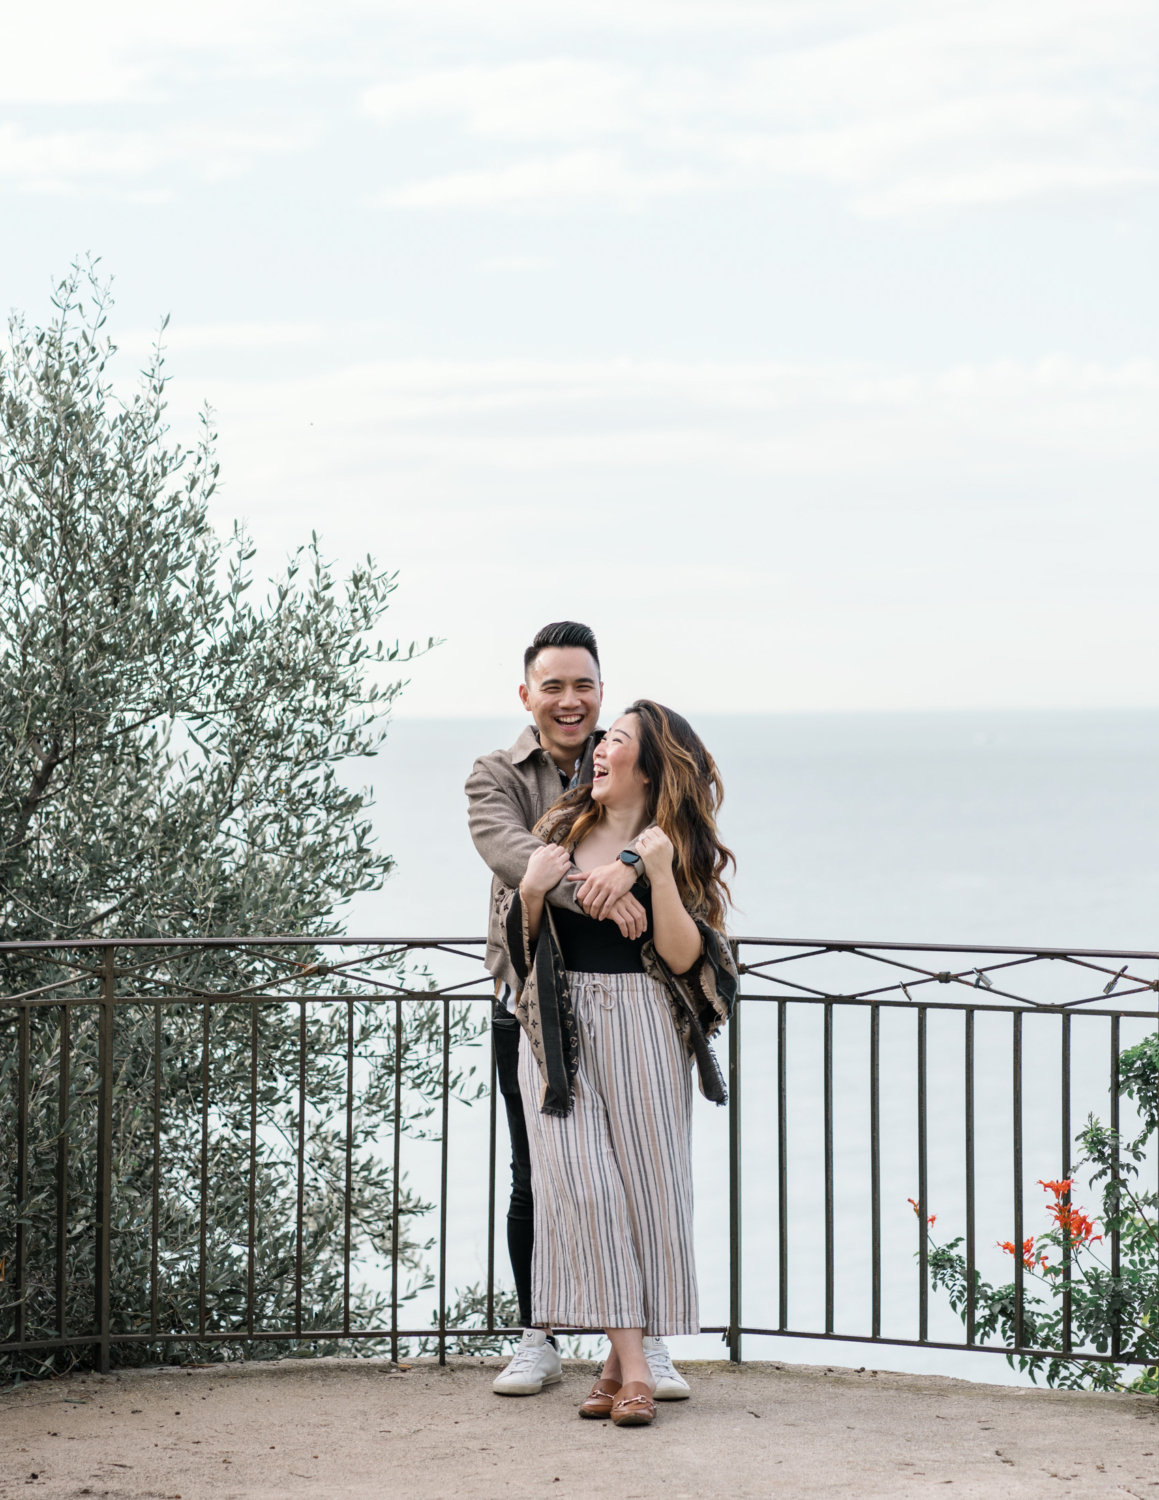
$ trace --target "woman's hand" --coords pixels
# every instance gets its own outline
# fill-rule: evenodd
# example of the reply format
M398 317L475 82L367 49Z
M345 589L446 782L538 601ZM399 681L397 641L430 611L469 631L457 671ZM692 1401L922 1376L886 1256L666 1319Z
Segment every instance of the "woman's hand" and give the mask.
M666 834L657 826L652 826L644 831L636 840L636 851L641 857L650 882L671 873L674 859L674 846Z
M703 942L699 929L683 905L673 868L675 851L671 839L657 826L652 826L637 838L635 846L645 865L652 891L653 939L656 951L674 973L683 974L692 968L703 950Z
M564 878L571 866L571 855L560 844L544 844L532 854L520 885L520 891L525 901L541 901Z

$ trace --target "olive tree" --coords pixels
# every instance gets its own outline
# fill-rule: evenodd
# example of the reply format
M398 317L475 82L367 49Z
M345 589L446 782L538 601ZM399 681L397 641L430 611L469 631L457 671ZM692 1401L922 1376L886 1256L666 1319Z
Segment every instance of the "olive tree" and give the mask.
M313 540L298 552L264 604L254 603L247 566L253 551L240 531L223 550L206 516L218 473L208 419L197 451L167 445L165 379L159 346L131 400L116 401L105 371L114 350L104 334L108 293L74 274L57 289L55 319L43 330L12 320L9 354L0 361L0 863L0 931L4 938L128 934L177 936L262 930L332 931L335 906L352 893L380 886L391 860L372 845L365 800L337 775L341 763L374 754L384 736L384 714L401 688L369 680L368 668L401 655L369 640L385 609L393 579L368 560L339 591Z
M395 581L369 558L339 585L312 535L259 601L249 569L254 550L240 528L222 545L207 514L219 473L209 412L192 451L170 441L160 339L134 393L122 399L110 380L109 295L91 267L77 267L56 287L51 320L37 328L14 316L0 382L0 940L143 937L325 936L339 933L343 902L382 885L392 861L372 840L367 793L352 789L348 766L378 750L401 682L381 680L416 653L375 639ZM423 1131L441 1073L442 1007L409 1003L401 1034L380 1006L263 1006L257 1047L256 1266L247 1261L252 1005L157 1005L177 993L233 993L310 962L302 950L216 951L189 947L163 964L140 962L131 978L139 1004L116 1007L113 1305L117 1330L149 1328L150 1297L157 1296L161 1332L194 1336L207 1297L213 1328L236 1327L250 1297L257 1327L278 1327L295 1303L291 1272L302 1256L305 1328L334 1328L343 1276L342 1250L347 1026L353 1026L360 1081L349 1141L355 1167L352 1253L356 1264L381 1256L396 1237L412 1293L424 1280L421 1238L395 1227L393 1170L374 1142L394 1114L397 1035L408 1131ZM0 1265L8 1264L18 1222L26 1234L26 1336L52 1336L61 1310L54 1258L58 1144L69 1139L66 1307L69 1330L83 1333L91 1321L96 1028L92 1006L74 1005L67 1022L61 1006L29 1012L28 1180L16 1198L14 1110L6 1108L1 1128ZM10 996L59 979L65 950L39 954L0 949L0 986ZM295 1219L296 1085L303 1034L309 1067L309 1139L303 1150L309 1209L302 1238ZM205 1079L210 1079L208 1291L202 1292L197 1248L206 1174L200 1167ZM12 1100L17 1013L0 1008L0 1085ZM0 1278L0 1339L9 1336L16 1315L11 1282ZM382 1293L355 1289L355 1319L381 1313ZM400 1182L399 1215L419 1215L425 1205ZM93 974L74 963L74 991L95 994ZM456 1043L474 1037L464 1011L452 1016ZM69 1090L61 1097L61 1047L70 1045ZM462 1096L475 1087L461 1068L451 1082ZM121 1361L159 1353L125 1344ZM76 1355L52 1351L43 1368Z

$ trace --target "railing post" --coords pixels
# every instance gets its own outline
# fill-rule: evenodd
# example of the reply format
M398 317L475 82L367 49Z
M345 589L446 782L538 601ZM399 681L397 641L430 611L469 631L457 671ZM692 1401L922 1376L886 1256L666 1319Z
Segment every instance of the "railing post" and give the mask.
M1070 1180L1071 1171L1071 1013L1065 1012L1061 1019L1061 1179ZM1062 1347L1065 1352L1071 1352L1073 1341L1072 1318L1072 1249L1069 1235L1065 1235L1062 1249L1063 1315L1063 1330ZM1070 1191L1064 1194L1063 1201L1069 1206L1072 1202Z
M742 1360L741 1328L742 1324L742 1264L741 1241L742 1222L741 1179L741 1093L740 1032L741 1000L738 992L729 1026L729 1203L730 1261L729 1359L735 1363ZM734 960L738 951L733 944Z
M70 1092L71 1013L68 1004L60 1005L60 1057L58 1091L58 1128L56 1178L57 1195L56 1210L56 1297L58 1317L57 1335L64 1341L67 1333L67 1300L68 1278L67 1250L69 1211L68 1176L69 1162L69 1144L68 1127L71 1101Z
M252 1337L255 1325L256 1249L257 1132L259 1063L259 1007L256 1001L251 1003L250 1032L250 1097L247 1212L247 1331ZM350 1202L347 1194L347 1208Z
M1022 1014L1016 1011L1012 1018L1012 1055L1013 1067L1012 1090L1013 1135L1014 1245L1014 1348L1021 1349L1025 1344L1024 1325L1024 1256L1023 1179Z
M824 1162L824 1226L825 1334L834 1332L834 1305L835 1283L833 1092L833 1003L826 998L823 1013L823 1140Z
M975 1097L974 1074L975 1046L975 1011L968 1008L964 1018L964 1061L965 1065L964 1088L965 1109L964 1132L965 1160L965 1248L966 1282L965 1323L967 1346L976 1343L976 1303L977 1291L976 1258L975 1151Z
M399 1237L401 1146L401 1120L403 1019L401 999L395 999L394 1035L393 1159L392 1174L391 1255L391 1363L397 1365L399 1358L398 1316L399 1310Z
M782 1331L787 1330L789 1321L788 1243L788 1181L787 1166L788 1150L787 1107L787 1001L782 998L777 1000L777 1021L778 1031L777 1054L777 1141L778 1163L778 1328Z
M1120 1016L1116 1013L1111 1016L1110 1037L1110 1126L1115 1140L1111 1179L1116 1190L1115 1199L1116 1226L1111 1232L1111 1278L1117 1293L1121 1274L1121 1233L1116 1223L1122 1210L1119 1140L1120 1118L1119 1070L1120 1046ZM1121 1354L1122 1340L1121 1313L1117 1312L1113 1323L1111 1345L1111 1355L1117 1357Z
M103 1374L110 1371L112 1171L113 1137L115 949L113 944L104 947L98 1026L98 1079L96 1188L95 1311L99 1371Z
M30 1014L28 1005L21 1005L18 1012L17 1125L16 1178L15 1186L16 1218L14 1279L16 1300L15 1315L15 1341L21 1345L26 1337L27 1277L27 1250L28 1178L27 1165L28 1149L30 1070Z
M492 1024L490 1028L489 1097L488 1194L487 1283L486 1321L488 1334L495 1331L495 1258L496 1202L497 1078L497 1070L495 1050L495 1036L492 1011Z
M880 1005L874 1003L871 1007L870 1036L870 1148L871 1170L871 1313L872 1338L879 1339L881 1330L881 1150L880 1127Z
M439 1305L439 1365L446 1365L447 1268L447 1226L449 1151L449 1077L450 1055L450 1023L449 1002L445 997L442 1006L442 1040L440 1176L439 1258L438 1281Z
M353 1170L353 1121L355 1017L354 1000L349 998L347 1005L346 1074L345 1164L343 1207L343 1333L350 1334L350 1282Z
M211 1007L207 1001L202 1006L202 1041L201 1074L199 1220L198 1233L198 1333L203 1339L208 1327L207 1301L208 1271L209 1161L209 1104L211 1025Z
M927 1076L927 1006L918 1007L917 1028L917 1092L919 1232L919 1341L924 1342L928 1339L929 1271L928 1262L929 1240L928 1185L928 1099Z
M295 1332L300 1337L303 1330L303 1281L305 1218L305 1165L307 1066L307 1010L305 997L299 1000L299 1033L298 1056L299 1069L298 1088L297 1155L297 1177L295 1243Z

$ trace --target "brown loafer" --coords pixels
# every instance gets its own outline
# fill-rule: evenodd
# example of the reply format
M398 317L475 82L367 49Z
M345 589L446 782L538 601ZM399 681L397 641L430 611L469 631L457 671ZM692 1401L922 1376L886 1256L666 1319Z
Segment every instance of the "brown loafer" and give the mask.
M611 1414L617 1393L621 1391L621 1383L611 1379L600 1378L594 1385L588 1397L579 1408L580 1417L595 1419L607 1419Z
M611 1409L611 1419L614 1425L651 1425L655 1418L656 1410L652 1392L644 1382L629 1382L621 1387L619 1395Z

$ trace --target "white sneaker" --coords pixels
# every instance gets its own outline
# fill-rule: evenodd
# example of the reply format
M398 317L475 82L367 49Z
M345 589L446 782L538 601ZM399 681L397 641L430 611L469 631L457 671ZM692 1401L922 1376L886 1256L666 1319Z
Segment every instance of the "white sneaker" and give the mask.
M556 1345L548 1342L546 1333L539 1329L524 1329L522 1340L510 1362L492 1383L492 1390L501 1395L520 1396L537 1394L546 1386L562 1380L562 1361Z
M676 1369L663 1339L656 1337L644 1337L643 1342L645 1356L656 1383L653 1395L655 1400L678 1400L687 1399L691 1393L689 1385Z

